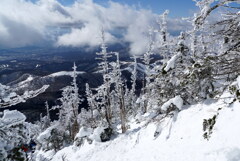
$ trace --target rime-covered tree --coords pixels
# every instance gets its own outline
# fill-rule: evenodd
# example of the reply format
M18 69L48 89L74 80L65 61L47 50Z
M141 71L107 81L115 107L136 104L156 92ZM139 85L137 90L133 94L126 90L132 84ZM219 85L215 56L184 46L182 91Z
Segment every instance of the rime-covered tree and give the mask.
M63 88L62 91L62 96L63 97L59 98L60 104L60 105L53 106L51 109L52 110L58 109L59 111L58 116L59 114L59 116L58 120L52 123L51 126L44 130L38 137L38 142L44 150L54 149L56 151L73 142L75 137L79 130L79 124L78 119L79 113L78 111L79 105L82 101L82 100L79 95L78 91L77 80L77 68L74 62L72 76L73 80L70 85Z
M20 112L16 110L8 111L10 110L4 110L3 114L0 118L0 160L6 161L10 160L12 161L23 160L27 160L26 155L21 149L22 145L30 143L31 140L34 139L39 132L39 127L30 123L25 122L26 118L26 116Z
M85 91L88 104L88 113L89 113L87 118L88 120L87 124L90 125L91 128L95 128L97 127L97 123L99 123L100 119L98 113L99 113L98 102L97 102L95 97L97 96L93 94L91 89L90 88L88 83L86 83L86 91ZM82 116L82 110L85 110L83 109L82 108L80 116L81 114ZM83 119L81 116L80 120L82 120Z
M196 1L196 5L199 7L200 11L195 17L193 21L194 29L202 33L201 37L204 42L205 43L201 45L204 50L197 50L196 57L194 58L196 62L195 64L198 65L200 77L201 84L212 84L212 90L211 97L220 96L221 94L232 81L236 79L240 72L239 63L240 58L239 54L240 50L240 43L239 24L240 20L239 15L239 7L235 7L239 0L222 0L218 1L208 0L202 0L200 1ZM222 12L221 15L217 21L208 21L214 11ZM228 8L227 12L224 10L219 10L222 8ZM230 82L223 84L220 82ZM202 42L198 38L198 42Z
M26 155L21 149L22 144L27 144L32 140L30 139L35 139L36 135L41 131L39 131L39 127L38 125L34 125L30 123L25 122L26 118L26 116L20 112L16 110L8 111L10 110L4 110L2 116L0 113L0 160L9 160L13 161L23 159L27 160ZM18 88L12 88L9 86L4 85L0 84L0 108L5 108L24 102L29 99L33 98L42 93L49 87L49 85L45 85L39 89L35 90L28 90L26 91L22 94L18 94Z
M168 39L167 22L167 17L169 13L169 10L166 10L163 14L158 17L157 22L159 29L155 30L155 31L157 38L158 41L157 41L156 45L159 50L161 50L161 55L163 58L165 60L169 58L169 50L168 52L169 48L168 43L169 43Z
M61 105L59 107L59 120L63 127L67 128L69 131L71 137L73 140L75 136L79 129L78 116L79 113L78 112L79 105L81 102L82 101L79 95L78 90L79 90L77 84L76 80L77 78L77 68L74 62L72 77L73 79L70 86L66 86L66 87L62 89L62 96L59 100L61 101Z
M122 133L125 133L127 129L126 124L127 124L127 120L126 116L127 112L125 101L124 84L122 80L122 75L120 66L119 53L117 52L115 52L116 58L116 62L112 62L111 64L113 68L111 74L110 72L111 77L111 81L114 85L115 92L117 100L118 101L113 103L117 103L118 109L119 107L120 115L121 125Z
M43 131L48 128L51 124L50 111L49 106L47 101L45 102L46 112L46 116L42 116L42 112L40 115L40 118L39 122L36 123L40 126L41 130L42 131Z
M112 125L112 112L110 98L110 85L111 87L109 72L110 67L109 66L108 58L111 57L111 53L107 52L107 47L105 43L105 34L103 30L101 36L102 41L101 46L101 52L97 53L98 57L96 58L100 60L99 64L98 62L100 72L103 76L103 84L97 89L98 93L97 100L98 98L100 108L104 108L101 110L104 112L105 118L109 127L113 126Z
M145 81L142 96L142 100L144 103L143 102L142 112L145 113L147 112L148 104L148 100L150 96L149 93L150 95L151 86L150 88L151 80L151 76L152 78L151 72L152 74L152 69L151 64L150 64L152 59L151 57L153 54L154 47L153 34L152 30L149 30L149 41L148 45L147 50L143 55L143 60L145 67L145 75L144 73L145 79L144 77Z
M137 75L138 77L137 72L137 57L135 54L133 57L134 62L133 60L133 70L131 70L131 87L130 91L126 85L125 86L125 100L126 100L125 102L126 106L129 110L128 114L135 116L139 111L138 112L138 107L136 103L137 98L136 89Z

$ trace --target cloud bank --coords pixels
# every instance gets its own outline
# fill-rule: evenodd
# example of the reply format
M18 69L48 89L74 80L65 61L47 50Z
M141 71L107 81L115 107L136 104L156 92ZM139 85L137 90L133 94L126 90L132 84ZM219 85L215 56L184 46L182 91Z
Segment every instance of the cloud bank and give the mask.
M30 45L51 44L54 46L89 47L97 47L100 43L100 37L101 29L104 29L106 36L106 42L110 44L118 42L128 42L130 45L130 52L133 54L141 54L146 50L146 46L148 41L147 34L149 27L154 26L158 15L153 13L149 10L144 9L109 1L105 6L95 3L91 0L83 0L77 1L70 6L64 6L56 0L41 0L34 2L26 0L0 0L0 47L22 47ZM169 31L173 32L186 28L186 25L180 20L175 20L171 19L169 22Z

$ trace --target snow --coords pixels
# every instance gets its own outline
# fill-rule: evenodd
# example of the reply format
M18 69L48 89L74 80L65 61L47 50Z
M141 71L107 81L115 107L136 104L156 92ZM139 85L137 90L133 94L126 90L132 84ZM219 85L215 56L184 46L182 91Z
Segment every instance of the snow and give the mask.
M169 117L162 122L158 121L150 123L146 127L141 124L131 123L130 128L126 134L121 134L111 141L102 143L98 142L94 142L90 144L86 142L80 147L75 146L75 145L67 147L61 150L54 155L45 156L53 161L57 161L61 160L62 156L66 156L67 161L149 161L157 161L161 160L174 161L200 161L207 160L211 161L215 160L220 161L235 161L240 160L240 137L239 139L240 126L236 126L240 123L240 102L234 102L231 106L227 106L223 101L206 101L204 103L193 105L186 109L186 107L177 114L175 121ZM209 140L209 141L203 138L203 119L208 119L212 117L218 113L216 123L213 128L213 132ZM159 124L169 125L169 127L162 128L162 132L158 137L154 137L154 133ZM172 121L171 127L168 122ZM45 153L40 151L43 156ZM96 133L102 130L98 129ZM217 109L222 108L221 111Z
M51 132L55 127L56 129L57 124L54 126L52 126L48 128L44 131L37 137L37 141L40 143L44 143L48 138L49 140L50 135L51 137Z
M136 103L138 103L136 104L141 103L141 98L137 98Z
M167 73L169 70L174 68L175 67L175 63L177 59L181 56L181 53L180 52L178 53L171 58L167 63L166 67L164 69Z
M101 140L100 136L103 131L104 133L104 129L106 128L99 126L101 127L97 127L96 130L95 128L93 134L89 136L90 139L97 142L101 142Z
M48 139L51 135L51 133L52 127L51 127L49 128L48 128L37 137L38 142L42 143Z
M49 77L51 78L65 76L71 76L73 75L73 71L62 71L54 73L53 73L42 78L49 78ZM18 86L25 87L23 86L28 86L27 82L28 83L34 80L36 78L34 77L35 76L29 75L27 79L23 81L18 83ZM77 75L85 73L86 72L79 71L75 72L77 73ZM41 66L39 65L37 66L35 67L37 67Z
M161 108L163 111L167 111L167 110L171 104L173 104L180 110L181 110L183 105L183 101L181 97L179 96L175 96L175 97L164 103L161 107Z
M238 76L237 81L238 87L240 90L240 76Z
M33 80L35 78L31 75L29 75L29 77L25 80L19 83L19 86L23 85Z
M149 74L154 73L154 71L150 71L150 73L147 73L146 70L146 65L145 65L141 63L137 63L137 68L135 69L141 73ZM132 72L134 68L134 64L133 64L125 68L123 69L130 72Z
M100 115L99 111L96 109L94 109L93 112L93 117L95 118Z
M62 71L54 73L53 73L47 76L49 77L53 77L66 76L72 76L73 74L73 72L71 71ZM75 72L78 74L82 74L86 72L77 71L79 72Z
M88 136L92 133L92 129L91 128L81 127L78 133L77 132L76 138L79 138Z
M7 64L2 64L1 66L0 64L0 68L8 68L10 66Z
M4 110L3 114L4 112L2 119L1 117L0 122L1 126L6 126L8 127L23 123L26 119L26 116L20 112L16 110L8 111L10 110Z
M36 151L38 152L36 156L36 159L34 160L39 161L44 161L44 160L48 161L53 157L55 153L54 150L45 151L39 150L40 151Z
M17 96L18 95L14 92L9 93L7 96L6 96L1 99L5 102L7 102L11 101L12 98Z

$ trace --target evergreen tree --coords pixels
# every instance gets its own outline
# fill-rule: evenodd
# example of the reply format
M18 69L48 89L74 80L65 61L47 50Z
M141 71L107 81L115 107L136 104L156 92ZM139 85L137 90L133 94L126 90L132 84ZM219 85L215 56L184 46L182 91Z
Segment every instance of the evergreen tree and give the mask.
M101 52L96 54L100 57L96 58L100 60L100 63L98 63L100 69L100 73L102 73L103 77L103 84L97 89L98 93L98 95L97 97L100 108L104 108L101 110L104 112L105 118L109 127L113 126L112 125L112 112L110 98L110 85L111 87L109 72L109 65L108 58L111 57L111 53L109 53L107 52L107 48L105 42L105 34L103 30L102 29L102 33L101 37L102 41L101 48Z
M116 63L112 63L113 69L111 73L110 72L111 78L111 80L114 85L114 88L116 92L117 99L118 99L117 103L118 103L117 105L120 110L120 114L121 124L122 133L125 133L127 129L126 125L127 121L126 114L127 114L125 102L124 85L121 76L122 75L121 72L119 57L119 53L115 52L116 58Z

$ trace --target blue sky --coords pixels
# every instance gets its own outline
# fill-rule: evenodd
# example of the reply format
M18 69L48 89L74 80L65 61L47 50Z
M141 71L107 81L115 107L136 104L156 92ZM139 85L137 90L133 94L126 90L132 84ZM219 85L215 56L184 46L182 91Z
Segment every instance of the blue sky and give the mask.
M191 16L193 12L197 10L197 8L192 0L112 0L113 2L117 2L123 4L133 5L137 7L139 7L139 6L143 8L152 10L154 13L158 13L158 14L163 12L167 9L170 10L170 15L168 16L176 18L177 17L184 17ZM58 0L61 4L65 5L69 5L73 4L75 0ZM99 4L103 5L107 4L108 0L92 0L95 2ZM35 1L37 0L33 0L31 1Z
M189 16L192 11L197 9L195 6L195 2L194 2L191 0L113 0L120 3L124 3L132 5L139 5L144 8L150 9L155 13L160 13L165 12L163 11L167 9L170 10L170 16L175 17ZM105 1L103 0L96 0L99 1Z
M139 5L144 8L150 9L155 13L160 13L165 12L163 11L167 9L170 10L170 16L175 17L189 16L190 15L192 11L197 9L195 6L195 2L194 2L191 0L111 0L113 1L121 3L125 3L130 5L134 5L138 6ZM94 0L97 2L101 2L99 3L106 2L106 0L105 0ZM61 0L64 1L68 1L66 0Z

